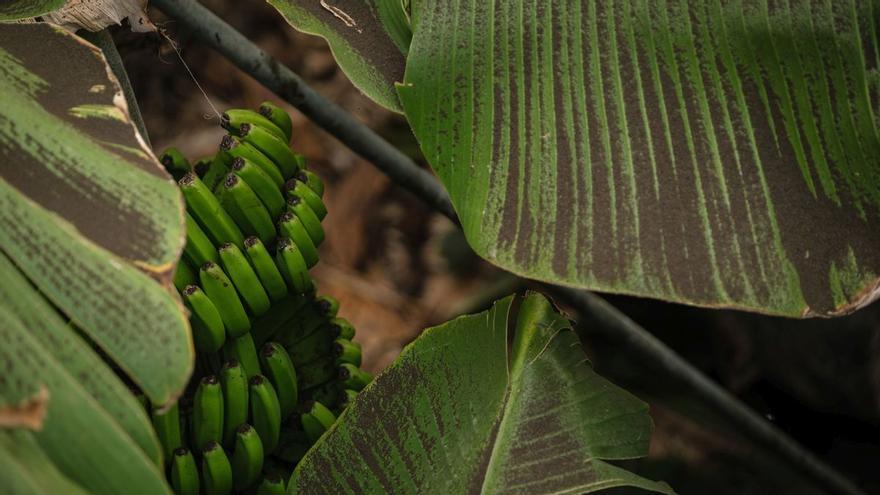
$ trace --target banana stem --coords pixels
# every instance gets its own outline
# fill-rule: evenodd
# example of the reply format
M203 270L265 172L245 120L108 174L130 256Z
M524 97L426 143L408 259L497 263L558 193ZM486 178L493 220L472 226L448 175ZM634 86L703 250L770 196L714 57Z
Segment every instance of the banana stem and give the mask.
M372 163L399 185L410 191L427 204L460 225L448 195L443 187L431 174L334 103L323 98L294 73L207 9L194 0L153 0L151 4L176 20L182 28L193 34L222 54L238 67L291 104L346 146ZM808 477L831 493L865 495L862 490L749 408L647 331L611 305L590 292L557 286L541 285L545 290L568 302L581 313L582 320L591 320L598 323L592 330L599 332L626 348L632 356L661 367L675 383L687 384L692 392L704 405L729 421L740 433L786 462L796 471Z

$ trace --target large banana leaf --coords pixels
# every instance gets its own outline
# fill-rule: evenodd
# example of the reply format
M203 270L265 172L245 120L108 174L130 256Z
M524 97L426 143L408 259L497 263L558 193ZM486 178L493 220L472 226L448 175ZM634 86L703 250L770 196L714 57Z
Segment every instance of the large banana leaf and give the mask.
M0 483L8 495L53 494L78 495L84 495L88 493L59 472L35 442L31 435L23 430L12 432L0 432Z
M673 493L667 485L642 478L605 461L646 455L652 426L645 404L593 372L568 321L553 310L547 299L534 293L521 300L517 316L513 312L513 296L498 302L490 311L463 317L426 331L402 352L397 361L374 380L296 467L287 493L325 493L329 483L339 493L586 493L617 486L632 486L663 493ZM508 355L508 338L514 338Z
M831 315L855 310L880 296L880 143L875 112L880 111L880 0L792 0L780 3L761 0L571 0L558 2L515 0L464 3L445 0L412 1L410 47L397 52L379 44L371 59L390 60L406 55L405 76L378 63L372 69L400 82L400 101L426 156L449 191L469 241L479 254L503 268L532 278L598 290L648 296L697 305L731 307L792 316ZM335 23L334 53L343 67L352 65L343 55L364 35ZM306 0L272 0L283 11L302 10ZM287 19L297 27L315 20L304 11ZM353 11L355 2L323 2ZM362 28L388 31L387 24L367 23ZM359 86L375 99L378 91Z
M31 433L20 429L5 433L1 432L0 451L0 479L10 480L22 475L20 463L36 477L50 459L56 470L92 493L111 494L129 493L135 486L144 493L168 493L161 468L161 454L144 410L100 359L55 315L53 310L15 269L7 258L1 257L0 267L4 288L4 303L0 308L0 364L6 373L0 384L0 404L16 404L32 396L43 386L49 391L46 416L39 430ZM6 303L9 296L21 299L20 306L10 310ZM43 454L30 453L38 445ZM69 349L59 349L54 346L71 345ZM31 493L54 493L36 490Z
M101 356L106 356L150 397L154 404L165 404L181 393L191 372L193 353L187 319L170 286L171 273L183 244L182 202L175 184L167 177L129 119L125 100L100 51L66 31L44 25L0 25L0 334L0 364L5 376L0 382L0 423L9 430L0 432L0 485L14 493L76 493L79 487L90 493L169 493L163 475L161 451L145 410ZM15 423L16 406L31 400L33 421Z
M0 0L0 21L11 21L36 17L56 10L64 6L66 0Z
M184 239L182 204L179 192L130 122L121 92L99 50L63 30L44 25L0 25L0 248L43 294L106 353L156 404L164 404L181 393L191 372L193 353L186 315L169 287L171 274Z

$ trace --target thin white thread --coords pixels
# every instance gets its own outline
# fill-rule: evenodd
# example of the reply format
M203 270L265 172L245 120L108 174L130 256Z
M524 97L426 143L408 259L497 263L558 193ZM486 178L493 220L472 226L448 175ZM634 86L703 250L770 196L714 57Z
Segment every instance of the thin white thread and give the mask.
M221 114L199 82L183 58L175 41L167 34L165 29L159 27L158 31L168 42L193 81L213 111L218 120L222 119ZM211 119L211 114L205 114L204 119Z

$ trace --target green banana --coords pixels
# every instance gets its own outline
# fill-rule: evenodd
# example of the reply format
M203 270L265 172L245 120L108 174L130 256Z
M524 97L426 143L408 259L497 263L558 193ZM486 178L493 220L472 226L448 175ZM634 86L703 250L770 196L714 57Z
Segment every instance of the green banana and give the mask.
M233 445L236 428L247 421L249 412L249 393L247 376L243 368L237 360L231 359L224 363L220 371L220 377L224 404L223 443L228 449Z
M259 362L255 345L250 333L247 333L237 338L228 339L223 348L223 356L225 360L235 360L239 362L247 377L250 378L257 375L260 371Z
M204 353L214 353L221 348L226 339L225 327L220 313L211 300L197 285L188 285L182 293L185 305L189 308L192 314L192 326L194 343L197 350Z
M355 335L355 328L345 319L336 317L330 319L330 331L334 338L339 338L348 340L352 340Z
M324 188L323 181L314 173L304 168L303 168L296 175L297 180L303 182L320 197L323 198Z
M271 305L269 298L258 277L240 249L233 244L227 243L219 247L220 261L224 270L229 276L233 284L253 315L260 316L266 313Z
M191 262L196 266L200 266L207 262L211 261L216 262L218 258L216 249L211 241L188 211L186 214L186 227L187 239L184 249L184 253Z
M276 392L267 378L262 375L256 375L249 380L250 390L250 398L251 418L253 426L261 438L265 453L272 453L278 444L281 421L281 415L280 406Z
M227 190L224 179L214 190L214 193L222 207L245 236L253 236L258 234L255 229L251 224L231 195L227 194Z
M373 378L367 373L358 368L358 367L348 363L342 363L338 369L338 377L341 383L348 389L359 391L363 389Z
M299 153L295 153L297 161L298 168L301 170L306 168L307 167L305 155Z
M223 194L224 207L229 200L233 201L252 232L256 234L266 245L273 241L276 233L272 218L253 190L242 180L234 174L229 174L224 181L225 190Z
M201 471L202 475L204 493L207 495L227 495L232 491L233 485L233 476L231 464L226 454L218 442L212 441L206 445L202 451Z
M202 288L219 312L225 326L228 338L235 338L247 333L250 329L250 322L233 284L220 267L212 262L208 262L201 267L199 274Z
M220 184L225 175L229 173L229 167L223 154L217 154L211 161L201 178L207 187L212 190Z
M317 401L309 401L303 405L303 411L300 417L303 430L310 441L314 443L319 439L324 432L332 426L336 419L333 413L325 406Z
M286 203L282 193L267 174L258 166L247 160L237 156L232 163L232 171L239 177L249 186L250 186L266 208L272 218L275 218L281 215L285 209Z
M338 379L338 368L334 363L334 359L330 356L302 365L296 366L299 391L307 391L331 381Z
M219 201L202 181L194 173L187 173L178 183L186 201L188 210L192 212L194 218L205 228L216 244L231 242L242 246L244 237L238 227L230 216L221 206Z
M181 292L189 285L194 284L198 282L195 272L186 260L180 259L173 276L173 283L176 289Z
M258 487L256 495L286 495L286 489L284 481L282 477L273 473L266 475Z
M278 221L278 230L279 236L290 238L296 245L302 254L307 266L310 268L316 265L319 259L316 245L307 231L299 217L292 212L288 211L281 215Z
M338 299L328 295L322 295L315 299L314 305L319 315L326 319L334 318L338 313L340 305Z
M221 115L221 126L230 132L237 133L242 124L248 123L258 125L269 131L279 139L285 140L285 134L273 121L257 112L245 109L229 109Z
M161 445L166 462L171 462L174 451L183 446L183 442L180 427L179 405L176 403L164 410L157 408L153 408L151 416L152 424Z
M362 348L359 344L346 339L338 338L333 341L332 346L336 364L348 363L358 367L361 365L362 357Z
M283 185L284 180L281 172L272 160L249 143L243 141L239 138L231 135L225 135L222 140L220 146L219 156L229 164L231 164L235 157L240 157L250 161L261 168L266 175L271 178L278 189Z
M260 354L262 369L268 377L276 392L280 408L281 418L285 418L294 412L297 402L298 394L296 374L294 366L289 355L279 343L269 342L262 347Z
M236 490L242 490L256 482L262 471L264 453L261 438L251 425L245 423L238 426L235 431L235 441L231 461L233 477L233 485Z
M165 150L160 157L160 161L164 167L175 180L179 180L184 175L192 170L191 165L178 148L170 147Z
M295 179L291 179L284 183L283 191L286 196L295 195L303 199L314 212L320 220L324 219L328 213L326 206L320 196L319 196L303 182Z
M219 381L215 375L208 375L201 379L195 393L193 405L193 445L197 448L204 448L211 442L219 442L222 438L224 419L223 420L224 407L222 391Z
M277 302L285 298L288 294L288 290L283 277L279 271L274 261L264 245L258 237L252 236L245 239L244 243L246 252L251 264L259 279L263 287L272 301Z
M319 218L303 199L294 194L289 194L287 198L288 211L292 212L302 221L303 225L314 243L315 246L319 246L323 241L325 237L324 231Z
M264 101L259 108L259 113L274 123L283 133L286 139L284 141L289 144L292 137L292 133L293 127L290 115L280 107L268 101Z
M180 447L173 452L173 458L171 462L170 480L173 490L176 495L199 495L199 472L194 458L189 450L184 447Z
M278 239L276 257L276 263L280 272L282 273L289 287L293 288L296 292L301 294L306 292L310 289L308 267L297 245L288 238L283 237Z
M298 161L295 153L289 148L288 143L277 137L270 132L261 127L245 123L241 125L238 133L244 142L250 144L272 160L281 172L282 177L286 179L294 176L298 170Z

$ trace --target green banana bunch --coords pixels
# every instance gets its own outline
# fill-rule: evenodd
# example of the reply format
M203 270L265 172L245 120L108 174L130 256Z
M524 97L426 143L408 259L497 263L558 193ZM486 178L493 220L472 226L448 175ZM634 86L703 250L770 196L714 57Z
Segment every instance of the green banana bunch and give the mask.
M149 411L166 459L169 483L178 495L245 493L272 495L285 493L286 480L295 466L370 377L360 370L361 347L352 341L356 331L348 321L337 317L339 302L330 296L318 296L309 270L319 262L318 248L326 237L321 223L327 216L322 179L305 167L305 158L288 147L294 129L289 115L271 101L262 103L258 112L235 108L222 113L221 126L227 130L215 155L190 162L179 149L171 148L161 155L161 162L178 182L186 203L187 242L172 281L189 313L197 355L193 378L179 402L166 409Z

